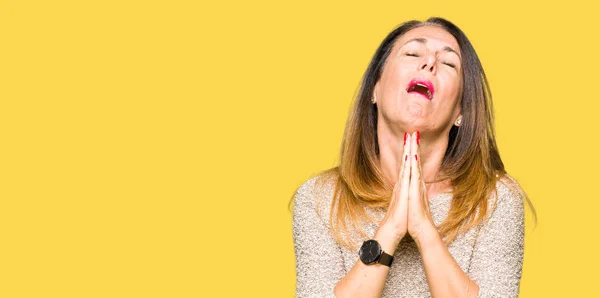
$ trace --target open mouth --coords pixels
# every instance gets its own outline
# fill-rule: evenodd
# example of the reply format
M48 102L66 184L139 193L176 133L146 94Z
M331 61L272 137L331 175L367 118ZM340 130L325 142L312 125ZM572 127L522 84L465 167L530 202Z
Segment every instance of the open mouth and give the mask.
M407 93L416 93L420 94L424 96L429 100L433 100L434 90L433 85L430 81L414 78L416 79L411 80L406 89Z

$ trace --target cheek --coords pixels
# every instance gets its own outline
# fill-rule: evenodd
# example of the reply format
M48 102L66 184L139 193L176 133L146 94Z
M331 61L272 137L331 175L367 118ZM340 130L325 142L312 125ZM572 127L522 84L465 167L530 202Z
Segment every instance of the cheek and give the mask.
M403 85L408 75L408 69L407 65L393 64L382 74L382 83L383 91L386 97L395 98L399 97L399 93L404 92L404 86Z
M460 82L458 78L456 77L449 77L444 80L443 84L445 87L443 91L442 89L442 98L447 102L452 102L458 99L458 97L460 90Z
M383 73L382 77L384 85L387 89L393 88L397 83L399 80L401 76L401 71L397 66L393 65L390 65L393 67L389 67L386 72Z

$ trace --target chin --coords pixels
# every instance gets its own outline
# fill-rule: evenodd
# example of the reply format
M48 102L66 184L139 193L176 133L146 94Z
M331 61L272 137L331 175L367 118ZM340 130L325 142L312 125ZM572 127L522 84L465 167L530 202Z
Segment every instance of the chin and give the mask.
M399 120L392 126L394 127L394 131L399 133L402 134L405 132L407 132L411 133L421 129L423 126L421 123L420 119L401 119L403 120Z

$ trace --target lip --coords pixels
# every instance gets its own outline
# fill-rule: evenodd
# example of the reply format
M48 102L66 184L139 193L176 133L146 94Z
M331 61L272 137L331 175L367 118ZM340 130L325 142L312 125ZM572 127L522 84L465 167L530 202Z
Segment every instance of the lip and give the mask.
M427 99L432 100L435 92L434 87L432 82L428 80L420 78L415 78L410 81L405 90L408 91L409 88L416 84L421 84L427 86L431 93L431 98L427 98Z

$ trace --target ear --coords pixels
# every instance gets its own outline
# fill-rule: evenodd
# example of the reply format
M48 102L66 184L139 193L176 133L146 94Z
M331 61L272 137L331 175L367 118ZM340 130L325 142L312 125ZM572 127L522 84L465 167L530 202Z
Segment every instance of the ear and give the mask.
M373 93L371 98L371 102L372 104L376 104L377 102L377 92L379 84L378 82L377 82L374 87L373 89Z
M454 124L454 125L459 126L461 125L462 119L462 115L459 115Z

